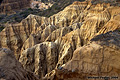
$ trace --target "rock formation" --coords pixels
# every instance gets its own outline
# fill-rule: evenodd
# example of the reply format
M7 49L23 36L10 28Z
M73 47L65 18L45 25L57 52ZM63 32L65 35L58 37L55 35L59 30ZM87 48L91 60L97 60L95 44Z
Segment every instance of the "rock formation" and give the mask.
M31 71L35 73L37 76L38 74L40 79L41 78L45 76L46 74L50 72L54 69L55 69L55 67L57 63L58 60L57 59L58 54L56 53L58 53L56 44L52 42L44 42L40 44L38 44L36 45L31 48L29 48L24 51L23 52L20 57L19 61L22 63L23 67L29 71Z
M114 60L119 58L115 55L115 57L113 54L118 54L119 52L119 32L114 30L119 30L120 28L120 7L112 5L109 3L94 4L89 1L82 2L76 1L71 5L67 6L65 9L54 15L49 17L50 18L39 16L33 15L31 14L21 21L20 23L16 24L8 24L3 31L0 32L0 47L4 48L8 48L13 51L17 59L21 62L25 69L33 72L41 78L45 76L51 78L51 75L55 75L53 80L58 79L58 80L63 79L62 76L66 77L65 79L69 78L73 79L84 80L82 77L85 77L85 74L89 76L94 74L94 72L97 77L98 72L101 71L100 75L102 76L103 71L106 71L106 76L107 74L107 70L112 69L118 70L116 66L113 67L113 63L107 60L109 56L113 55ZM58 70L59 68L61 70L61 66L65 66L62 68L67 69L64 73L60 71L60 75ZM113 76L111 75L114 70L109 73L108 71L108 75ZM107 55L107 57L103 57L103 54ZM88 44L89 43L92 38L92 43ZM79 59L81 60L76 61L74 60ZM79 72L76 72L76 66L77 67L77 71ZM79 63L79 68L78 66L78 62L81 62ZM71 77L68 75L74 75ZM108 32L110 31L115 31L113 32ZM100 36L96 37L94 37L98 35ZM71 71L69 74L69 70ZM108 60L112 60L112 57L111 59ZM89 62L90 59L90 64ZM115 65L117 64L116 62ZM110 65L109 67L107 66ZM115 75L118 76L120 75Z
M62 65L69 61L72 57L73 55L74 50L79 47L83 45L81 45L82 43L82 42L80 38L79 31L79 29L75 30L69 33L62 37L59 37L55 42L58 46L58 50L59 54L58 59L59 60L57 66L55 67L59 67L59 65Z
M0 80L40 80L33 74L35 73L28 72L25 70L24 69L20 63L16 60L14 55L12 51L9 50L4 48L0 48Z
M64 28L60 28L54 31L47 37L45 41L53 42L59 38L59 37L63 37L64 36L68 33L72 31L72 28L68 27L62 27Z
M118 31L111 31L104 34L99 35L93 38L89 44L82 47L78 48L75 50L73 55L72 60L71 60L64 65L65 66L61 68L61 70L58 68L59 69L55 71L54 78L52 77L51 76L51 80L89 80L91 76L92 77L96 77L97 78L96 79L100 80L100 77L103 77L104 80L106 75L107 79L109 79L114 76L115 77L119 77L120 75L120 70L119 63L120 65L119 61L120 51L120 32ZM95 79L95 78L91 78L91 79Z
M30 0L19 0L21 1L15 0L3 0L2 4L0 6L0 13L9 13L7 12L11 13L9 12L14 12L14 10L19 10L23 8L30 7Z
M10 50L14 51L15 54L17 58L19 58L20 52L23 44L28 38L31 33L34 33L38 30L36 29L40 30L42 28L39 28L39 23L36 22L36 18L39 18L37 17L38 16L34 17L30 15L30 19L26 19L21 22L22 23L16 24L8 24L8 25L0 34L0 46L2 47L12 49ZM40 21L37 20L37 21L42 23L43 22L45 21L43 19L45 18L40 18L39 17Z
M75 3L72 7L72 5L66 8L64 8L66 9L60 12L61 13L55 14L56 15L50 17L50 18L41 17L33 15L30 15L20 23L18 24L12 24L14 25L7 24L10 25L6 27L0 34L1 35L0 38L1 39L0 42L1 42L0 46L3 47L9 48L14 51L17 57L18 58L19 58L19 54L17 53L19 53L21 48L23 44L27 39L30 35L31 33L34 34L32 33L36 34L39 31L44 29L44 28L50 24L51 25L55 25L57 28L66 27L70 25L72 25L72 24L77 17L74 16L76 16L84 9L86 5L84 6L83 7L83 8L80 12L80 10L82 7L81 5L75 5ZM47 38L46 34L42 34L46 36L45 38ZM65 14L62 13L65 12ZM72 16L69 15L74 15ZM48 33L47 35L49 36ZM12 38L17 38L15 39ZM41 37L40 35L39 37ZM64 18L65 17L67 18ZM10 32L12 33L9 33ZM15 37L12 37L13 36Z
M28 48L30 48L35 45L39 43L46 41L44 40L57 28L53 25L49 25L44 28L46 29L40 30L37 32L30 35L29 37L24 43L21 50L22 51ZM22 53L22 52L21 51L21 53Z

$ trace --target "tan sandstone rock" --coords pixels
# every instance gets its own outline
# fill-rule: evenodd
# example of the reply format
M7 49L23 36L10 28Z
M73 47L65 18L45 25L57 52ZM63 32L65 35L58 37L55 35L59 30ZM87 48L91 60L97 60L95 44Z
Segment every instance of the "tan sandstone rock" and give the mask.
M14 55L13 52L8 49L2 48L0 48L0 80L40 80L33 74L35 73L28 72L25 70L24 69L20 63L16 60Z
M66 80L89 80L88 77L94 77L98 76L99 77L98 80L100 80L100 77L105 77L105 75L109 79L114 76L119 78L116 78L119 80L120 74L120 58L119 60L120 52L120 32L118 31L112 31L105 34L102 34L97 36L92 39L90 44L84 46L76 49L74 52L72 60L71 60L64 65L63 69L59 70L59 69L55 71L55 76L50 80L61 80L59 79ZM92 78L92 80L95 80L95 78Z
M46 28L42 30L42 29L35 33L31 33L31 35L29 37L24 43L22 47L21 52L22 54L22 51L28 48L30 48L35 45L40 43L44 42L47 37L55 30L56 30L56 27L53 25L49 25L45 27Z
M57 59L58 54L57 53L57 47L55 43L51 42L44 42L40 44L38 44L36 45L31 48L29 48L24 51L23 52L21 55L19 60L25 69L33 72L37 75L39 75L39 78L41 78L45 76L45 74L46 74L53 70L53 68L54 70L58 60Z
M63 10L56 14L48 18L34 15L31 14L20 23L7 26L0 34L0 47L10 48L11 50L15 52L17 59L20 57L19 61L23 64L24 68L29 70L37 74L41 78L51 71L54 73L53 69L55 68L59 68L61 65L65 64L72 59L74 50L88 43L91 39L97 35L108 32L109 31L113 31L120 28L119 22L120 22L119 16L120 14L120 7L114 6L112 6L108 3L97 4L93 4L88 2L77 2L79 1L75 2L71 5L67 7ZM48 66L47 66L44 61L48 61L48 60L44 60L46 58L46 54L49 54L48 49L52 50L51 49L51 45L49 48L48 43L52 45L54 45L53 50L53 52L51 51L50 59L54 56L53 60L49 60L49 63L51 63L49 66L51 66L51 64L54 64L52 68L48 70ZM98 44L94 44L97 46L98 45L102 47L102 46ZM52 62L56 60L55 64ZM39 63L42 63L43 65L39 65ZM41 57L41 54L45 54L43 55ZM46 41L50 41L51 42L46 42ZM43 69L41 69L41 66L42 66ZM37 56L37 58L34 57ZM45 68L43 68L44 65ZM43 43L43 48L42 46Z
M15 24L8 24L5 28L5 29L0 32L0 47L8 48L12 50L12 52L13 50L15 54L17 59L19 58L21 49L23 45L23 43L27 40L31 33L34 33L38 31L36 30L40 30L42 29L47 25L44 25L40 27L39 27L42 22L44 22L44 17L42 17L36 16L32 15L27 16L31 18L28 18L24 19L21 23ZM39 18L39 20L35 20L38 18Z

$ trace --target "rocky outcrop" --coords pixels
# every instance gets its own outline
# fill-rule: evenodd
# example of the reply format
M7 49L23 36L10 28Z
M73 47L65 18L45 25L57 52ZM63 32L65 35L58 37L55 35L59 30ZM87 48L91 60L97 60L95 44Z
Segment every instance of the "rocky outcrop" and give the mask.
M67 62L71 60L71 59L74 60L74 56L73 51L75 54L80 53L75 51L76 49L78 50L81 46L80 51L82 51L82 53L89 54L89 53L83 51L87 51L87 48L89 45L85 46L84 45L88 44L92 38L93 38L97 35L99 35L107 32L116 30L120 28L119 21L120 21L119 17L120 13L120 8L116 6L112 6L108 3L97 4L93 4L89 2L80 2L76 1L71 5L67 7L62 11L48 18L34 15L31 14L20 23L18 24L13 24L6 27L0 34L0 47L3 47L8 48L15 52L16 57L17 57L24 67L26 69L33 72L39 76L41 78L45 76L46 74L50 72L50 74L55 72L55 68L60 68L62 67L64 63L65 67L64 68L69 70L71 69L67 68L71 65L69 65ZM102 48L103 50L108 48L106 44L102 45L95 42L97 41L93 41L90 45L90 46L91 51L93 47L93 51L96 55L98 51L98 47L102 52ZM75 63L75 67L77 65L74 61L71 64ZM83 54L83 55L87 57L91 57L92 56L87 56ZM83 66L87 64L83 62ZM117 36L117 32L112 32L116 34ZM82 47L83 50L81 50ZM105 53L107 53L106 50ZM117 45L112 45L115 46ZM110 49L113 50L115 49ZM20 55L20 60L19 58ZM86 70L86 65L85 67ZM68 64L68 66L66 66Z
M66 27L68 26L73 24L72 23L74 22L74 19L76 19L78 14L82 11L79 10L83 10L87 5L85 3L85 7L84 5L82 9L82 5L75 5L75 3L72 7L72 5L64 9L66 10L62 11L59 13L55 15L50 17L50 18L41 17L33 15L29 15L26 19L22 20L22 22L18 24L12 24L14 25L7 24L10 25L6 27L0 34L0 42L1 42L0 46L2 47L9 48L14 51L16 56L18 57L16 58L19 58L19 54L17 53L20 53L21 48L24 43L28 42L28 40L27 40L30 35L31 34L35 34L40 31L46 28L46 26L50 25L48 24L53 25L54 25L57 27L55 28ZM46 36L45 38L50 35L51 32L52 34L52 30L50 33L46 35L46 34L43 34L44 37L44 35ZM38 36L41 37L41 36L42 35ZM44 41L44 40L45 39L41 40ZM27 45L26 49L28 47ZM64 14L62 13L65 12ZM74 15L72 16L69 15Z
M58 29L54 31L47 37L45 41L53 42L59 38L59 37L63 37L64 36L68 33L72 31L72 28L68 27L65 27Z
M30 48L35 45L45 41L45 39L57 28L53 25L49 25L44 28L46 29L40 30L36 33L31 34L29 37L24 43L21 50L22 51L28 48ZM21 51L21 53L22 53L22 52Z
M44 42L40 44L38 44L36 45L31 48L29 48L24 51L23 52L20 57L19 61L21 62L23 66L26 70L34 72L37 76L38 74L40 79L41 78L45 76L46 74L50 72L54 69L55 69L55 67L57 63L58 59L57 58L58 54L56 53L58 53L56 44L52 42Z
M61 68L57 68L59 69L55 71L55 75L53 79L50 80L61 80L59 79L66 80L87 80L91 79L88 77L99 77L96 79L100 79L100 77L106 78L104 77L107 76L109 80L112 76L119 77L120 75L120 69L119 65L120 65L119 61L120 51L120 32L118 31L111 31L104 34L102 34L97 36L93 38L89 44L82 47L78 48L75 50L73 55L72 60L71 60L64 65L65 66ZM93 79L95 78L90 78Z
M80 32L77 30L72 33L71 33L72 35L69 34L68 36L70 36L70 38L67 38L66 36L63 38L72 39L69 41L65 40L68 42L62 41L60 42L62 43L59 43L63 35L64 36L67 32L68 34L71 30L72 32L72 29L70 25L70 27L66 27L58 29L54 31L47 37L46 41L50 41L49 43L52 44L54 43L50 43L50 42L54 42L55 41L54 45L55 43L54 48L58 51L54 53L57 55L54 60L54 61L56 64L55 63L54 68L67 62L68 61L72 58L72 54L74 50L72 48L76 49L75 48L76 46L79 47L76 45L78 44L80 44L79 39L78 37L77 39L76 38L77 36L80 37L79 36L74 33L77 31ZM40 73L44 73L44 76L41 76L42 74L37 73L42 69L38 69L36 72L37 67L34 66L38 63L32 62L33 61L35 61L38 59L35 57L34 56L38 54L37 52L39 52L39 55L40 54L42 50L43 49L43 51L44 52L46 52L46 56L47 54L46 50L47 51L50 49L48 48L52 48L50 46L47 48L44 47L44 48L41 47L43 46L40 45L45 45L41 43L42 44L38 44L36 45L34 43L37 42L37 38L38 37L38 40L40 36L36 34L37 36L35 36L36 35L32 35L36 37L34 38L34 42L33 43L35 46L34 47L30 47L33 46L33 45L31 45L32 41L33 37L29 37L28 39L30 40L26 40L26 45L25 43L22 49L22 52L20 53L22 53L19 60L25 67L25 69L30 69L28 70L35 72L38 76L39 74L41 79L43 77L44 77L46 73L45 74L45 69L46 68L42 68L43 72ZM77 25L79 24L74 24L74 26L72 26L74 28L79 27L81 27ZM53 30L50 30L44 29L42 34L40 35L44 34L45 30L48 30L45 32L51 31ZM35 52L37 51L35 50L38 50L38 48L41 48L41 50L40 51ZM27 55L31 56L31 59L27 57L29 56ZM45 35L41 37L43 38L44 40ZM55 27L52 26L48 26L53 28ZM74 41L75 38L76 40L77 41L75 42ZM56 55L51 55L51 57L54 56ZM31 41L31 42L27 42L27 41ZM31 61L29 61L29 59L31 60L33 60ZM58 39L58 40L55 39L59 38ZM48 44L45 42L44 42L44 43ZM53 52L55 51L53 50L52 50ZM41 62L41 61L42 60L38 61ZM51 69L52 71L53 69L53 68ZM26 46L29 45L28 47ZM51 62L50 60L49 63ZM39 67L41 66L40 64ZM75 43L77 43L77 44L75 44ZM45 65L43 66L45 67ZM49 70L48 72L50 72ZM57 36L54 36L55 35ZM39 43L41 42L38 42ZM31 49L28 49L29 48ZM26 59L28 60L25 60ZM28 63L30 64L27 64ZM56 65L57 63L57 66ZM50 68L50 65L49 66Z
M28 72L25 70L24 69L20 63L16 60L14 55L12 51L9 50L4 48L0 48L0 80L40 80L33 74L35 73Z
M120 10L119 12L119 7L114 7L116 8L110 8L109 10L111 17L112 18L108 21L110 22L108 22L99 30L98 34L105 33L109 31L113 31L120 28L120 22L119 24L120 18L120 14L119 16Z
M37 16L35 17L31 15L27 16L31 18L27 19L26 19L21 22L22 23L16 24L8 24L8 25L0 34L0 46L2 47L11 49L13 52L14 50L14 52L16 56L16 58L19 58L22 46L26 40L27 40L31 33L33 33L37 32L37 28L38 30L43 29L43 27L39 27L39 23L37 23L37 21L42 23L43 22L43 18L40 17L40 19L39 17L40 21L37 20L36 22L36 18L39 18Z
M96 35L103 33L105 33L112 30L112 31L118 29L119 27L118 25L120 24L116 21L119 21L118 17L115 21L115 18L112 17L118 16L120 12L119 11L118 9L120 8L116 6L117 7L109 6L110 5L106 6L109 8L104 9L103 7L103 11L101 8L99 11L98 7L99 9L99 6L103 6L107 4L99 4L97 5L92 9L88 10L91 12L89 13L88 13L84 22L80 29L80 35L83 42L83 44L85 44ZM95 10L98 9L97 11Z
M57 29L59 28L71 26L72 29L75 30L78 28L80 28L79 32L77 33L74 31L73 33L79 34L79 36L80 44L76 46L80 46L85 44L96 35L107 32L107 31L114 30L119 28L119 13L119 7L110 6L109 4L101 4L93 5L87 2L74 2L73 4L67 7L62 11L57 14L54 15L49 18L42 17L33 15L30 15L20 23L18 24L14 24L5 28L0 34L0 42L1 42L0 46L3 47L9 48L14 51L18 59L20 54L16 54L24 50L42 42L47 41L55 41L59 36L59 38L63 36L67 33L72 31L67 30L69 31L64 34L64 35L60 36L59 35L61 32L56 33L52 31L56 30L52 27L49 29L46 27L49 25L54 25L56 28ZM51 38L54 34L58 35L56 36L58 37ZM112 28L106 27L106 26L110 26L114 28ZM76 49L74 46L73 51ZM110 25L113 24L113 26ZM75 37L76 41L78 38L76 39ZM67 42L66 44L68 45ZM70 33L69 35L71 35ZM71 42L73 42L72 40ZM65 44L64 42L63 44ZM63 46L62 44L61 46ZM76 45L76 42L75 43ZM72 44L73 46L73 43Z
M0 13L9 13L7 12L11 13L9 12L14 12L14 10L21 10L23 8L30 7L30 1L32 0L23 0L17 1L19 0L3 0L2 4L0 6Z
M75 21L78 17L80 13L81 13L85 10L88 5L88 3L86 2L74 2L73 4L67 7L62 11L54 15L49 18L50 19L50 23L56 25L60 27L66 27L71 25L75 23Z
M78 29L73 31L72 31L64 36L63 37L59 37L55 42L58 46L58 50L59 54L58 59L59 60L57 66L55 67L59 67L59 65L62 65L69 61L72 57L73 55L74 50L79 47L83 45L80 44L82 44L79 33L80 30Z

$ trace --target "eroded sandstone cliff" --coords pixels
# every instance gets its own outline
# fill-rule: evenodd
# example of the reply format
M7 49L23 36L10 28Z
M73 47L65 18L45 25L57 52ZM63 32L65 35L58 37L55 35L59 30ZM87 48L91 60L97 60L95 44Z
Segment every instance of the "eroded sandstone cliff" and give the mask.
M39 75L39 78L41 78L45 76L46 74L50 72L54 69L55 69L55 65L56 66L58 60L57 59L58 53L56 44L52 42L42 42L44 43L38 44L36 45L31 48L29 48L24 51L23 52L20 57L19 61L22 63L23 67L29 71L33 72L38 75Z
M114 54L118 54L112 57L116 60L117 58L118 60L119 53L119 42L120 44L119 38L120 34L119 31L115 31L113 30L119 30L120 28L120 11L120 7L111 5L109 3L93 4L89 1L83 2L75 1L72 5L68 6L62 11L48 18L34 15L30 15L19 23L17 24L8 24L4 30L0 33L0 47L8 48L15 52L14 53L16 57L21 63L25 69L33 72L41 78L42 78L46 75L45 79L46 78L50 78L52 80L58 79L59 80L64 78L66 79L85 80L82 78L86 75L90 76L89 74L93 75L95 73L96 77L100 70L101 77L104 70L106 71L103 75L103 76L109 74L107 75L113 76L110 74L114 73L118 75L115 76L120 76L115 70L119 71L118 66L116 68L116 62L114 67L113 65L114 65L111 58L109 62L108 60L108 55L112 56L113 53ZM68 70L65 71L66 73L60 71L57 69L61 69L61 66L65 66L63 68ZM106 65L109 65L111 71L111 68L116 69L108 73L109 69L107 70L106 70L108 66ZM103 54L107 55L107 57L103 57ZM89 43L92 38L92 43L88 44ZM98 38L94 36L99 35ZM78 62L74 60L79 59ZM76 72L76 67L77 69L78 72ZM114 32L108 32L110 31L114 31ZM79 66L78 68L78 64L80 64Z
M30 1L32 0L19 0L21 1L15 0L3 0L0 6L0 13L9 13L7 12L12 13L15 11L13 10L18 10L28 7L30 7Z
M90 78L91 77L96 77L96 79L100 80L101 79L105 79L105 75L108 80L112 78L110 77L119 77L120 75L120 70L119 63L120 58L119 60L120 54L120 32L118 31L111 31L104 34L99 35L93 38L89 44L82 47L77 48L74 52L73 55L72 59L68 62L62 67L61 67L54 71L54 74L49 76L50 75L45 76L49 79L54 80L88 80L90 79L95 80L95 78ZM115 78L117 79L119 80L119 78ZM101 77L103 78L100 78Z

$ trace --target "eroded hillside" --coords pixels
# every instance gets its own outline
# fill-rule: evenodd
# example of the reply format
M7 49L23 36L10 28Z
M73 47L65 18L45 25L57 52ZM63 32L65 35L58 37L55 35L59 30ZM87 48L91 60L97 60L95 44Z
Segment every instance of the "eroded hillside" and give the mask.
M0 6L0 13L9 13L7 12L11 13L15 13L14 10L18 10L28 7L30 7L30 0L19 0L21 1L13 0L3 0Z
M112 76L113 74L117 74L114 76L120 76L119 72L119 62L117 62L120 52L119 48L120 46L120 31L119 33L120 27L120 7L118 6L112 5L109 3L102 3L94 4L89 1L82 2L76 1L74 3L68 6L63 10L58 13L51 16L49 18L40 16L32 15L32 14L28 16L19 23L15 24L10 24L6 25L5 29L0 32L0 47L3 48L7 48L13 51L16 57L23 66L24 68L25 69L36 74L41 79L62 80L86 80L85 77L88 76Z

